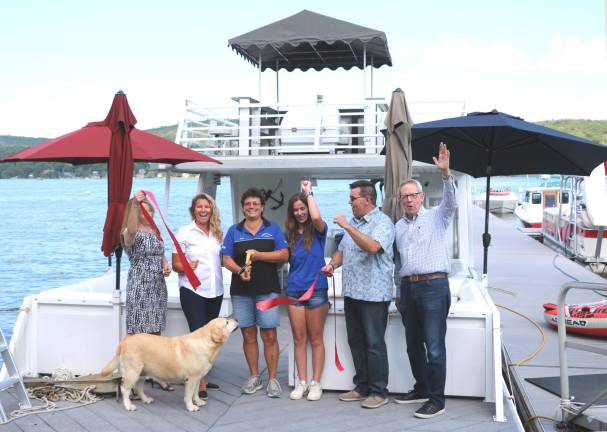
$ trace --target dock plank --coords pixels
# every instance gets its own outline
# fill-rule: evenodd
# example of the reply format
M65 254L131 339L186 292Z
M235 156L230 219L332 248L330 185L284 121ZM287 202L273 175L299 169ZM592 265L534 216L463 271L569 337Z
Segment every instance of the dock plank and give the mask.
M65 411L66 415L70 416L73 420L79 424L81 430L89 432L101 431L108 432L119 432L112 424L93 412L87 406L79 408Z

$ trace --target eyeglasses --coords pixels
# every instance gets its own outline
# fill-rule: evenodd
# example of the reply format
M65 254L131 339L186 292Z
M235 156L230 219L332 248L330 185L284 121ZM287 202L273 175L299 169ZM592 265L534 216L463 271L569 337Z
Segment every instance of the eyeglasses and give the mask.
M416 192L418 193L414 193L401 195L399 197L400 200L407 200L411 199L411 200L416 198L423 192Z
M361 198L365 198L362 196L353 197L355 196L349 196L349 203L351 203L355 201L355 200Z

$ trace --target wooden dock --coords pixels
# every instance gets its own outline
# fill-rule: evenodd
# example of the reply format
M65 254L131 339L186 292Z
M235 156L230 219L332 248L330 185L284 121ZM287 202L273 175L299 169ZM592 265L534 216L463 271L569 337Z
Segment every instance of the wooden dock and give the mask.
M510 361L512 379L521 396L525 398L522 421L527 423L528 430L555 431L555 422L547 419L528 420L536 416L555 418L559 412L559 398L552 394L526 381L525 378L559 376L558 338L556 330L545 323L542 304L549 302L556 303L562 285L575 279L585 282L607 283L604 279L578 264L558 254L553 250L515 230L512 221L491 216L489 228L493 240L489 249L488 270L489 292L495 303L512 309L527 316L540 326L546 338L546 345L534 358L520 366L515 365L534 351L541 342L542 335L533 325L520 316L502 307L497 307L501 311L503 344ZM569 361L569 375L607 373L607 357L596 354L569 349L567 353ZM481 235L483 231L484 212L474 207L473 218L476 270L482 274L482 258ZM568 303L594 302L603 298L596 293L571 290L567 298ZM607 348L607 340L577 336L567 336L578 342ZM607 408L590 409L589 414L607 420Z

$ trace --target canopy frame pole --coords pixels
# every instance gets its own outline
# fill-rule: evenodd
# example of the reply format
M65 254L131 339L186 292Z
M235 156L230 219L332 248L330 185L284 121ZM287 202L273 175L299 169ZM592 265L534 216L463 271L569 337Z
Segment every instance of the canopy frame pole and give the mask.
M279 61L277 58L276 63L276 100L277 104L278 104L280 100L279 97Z
M375 57L371 56L371 62L370 67L371 65L370 72L370 97L373 98L374 96L374 81L373 77L374 63L374 58Z
M258 74L258 100L261 101L261 81L262 75L261 77L262 71L262 55L260 50L259 56L258 67L259 67Z
M367 67L366 60L367 60L366 55L366 45L363 45L363 102L364 100L365 102L367 93L366 88L367 83L366 76L366 65Z

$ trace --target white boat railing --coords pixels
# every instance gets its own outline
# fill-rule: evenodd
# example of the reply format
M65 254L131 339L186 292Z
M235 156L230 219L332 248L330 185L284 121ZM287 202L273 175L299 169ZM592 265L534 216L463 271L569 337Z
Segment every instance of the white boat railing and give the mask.
M384 98L369 98L362 102L334 104L325 103L320 96L315 104L262 103L248 97L231 98L236 103L228 106L201 106L186 100L185 112L177 130L176 142L209 155L219 157L242 156L269 156L285 154L319 153L324 154L379 154L384 146L384 119L389 106ZM455 116L465 113L465 103L460 101L414 103L419 110L415 115L418 122L442 116Z

